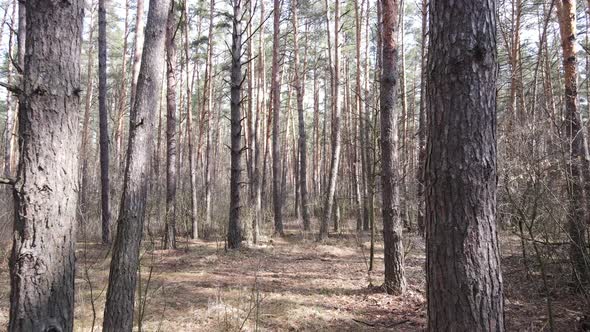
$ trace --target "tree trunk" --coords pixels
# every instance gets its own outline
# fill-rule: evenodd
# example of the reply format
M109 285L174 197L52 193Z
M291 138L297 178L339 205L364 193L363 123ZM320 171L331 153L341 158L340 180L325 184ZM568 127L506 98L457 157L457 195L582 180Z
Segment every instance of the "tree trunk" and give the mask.
M24 66L23 89L19 113L20 151L21 155L14 193L16 208L10 269L11 282L9 331L73 331L74 313L75 247L78 169L78 151L71 148L71 142L78 142L79 134L78 128L80 99L80 57L84 1L61 2L34 0L27 0L27 15L26 42L29 46Z
M241 225L242 227L241 215L242 203L241 199L242 157L242 153L244 149L242 146L242 127L241 123L242 119L241 108L242 103L241 94L243 80L242 79L241 59L242 51L242 32L241 21L242 15L241 0L234 0L233 5L233 29L231 54L232 58L231 75L231 159L230 190L230 204L228 234L228 248L233 249L237 249L241 246L242 238Z
M136 0L136 10L137 8L136 17L135 29L134 42L134 52L132 72L132 79L130 91L130 113L135 111L135 101L137 89L138 80L142 58L142 54L144 45L144 28L143 24L144 8L144 0Z
M108 113L106 101L107 95L107 52L106 29L106 15L105 0L99 0L98 20L99 18L98 33L99 37L98 44L99 80L99 125L100 147L101 194L101 209L102 231L102 242L105 244L110 242L110 227L109 174L109 144L108 121Z
M116 161L115 164L118 170L124 169L122 164L123 140L124 132L123 134L124 119L126 104L127 69L127 53L128 43L127 38L129 30L129 14L130 0L127 0L125 8L124 30L122 58L121 75L121 84L119 89L118 112L116 119L115 142L115 150L116 148L115 157ZM116 176L120 176L120 172Z
M504 322L502 281L496 223L496 86L497 65L496 44L496 2L464 0L455 3L437 0L430 3L430 34L427 95L429 115L429 132L427 144L426 185L428 331L462 330L467 331L504 331Z
M590 278L590 268L588 264L587 235L587 222L584 218L589 211L584 204L584 190L590 194L590 166L588 161L584 134L581 124L581 116L578 108L576 42L576 0L558 0L557 4L563 59L565 91L565 118L566 134L571 143L569 147L570 157L567 162L566 175L570 205L568 214L568 232L571 239L570 256L578 280L584 283L588 282Z
M273 127L272 134L273 140L272 144L273 176L273 203L274 217L275 233L284 236L282 216L281 181L281 162L282 158L280 148L280 91L279 56L279 51L280 45L279 41L280 35L280 0L274 0L273 26L274 30L273 35L272 84L271 88L272 92L273 117L272 122Z
M164 247L166 249L176 249L176 212L177 204L176 200L177 182L177 123L176 90L177 80L176 76L177 50L175 41L177 32L178 18L176 13L178 10L173 0L167 20L166 40L167 60L166 64L167 70L167 90L166 94L167 110L166 143L167 150L166 153L166 217Z
M427 30L428 24L428 0L422 0L422 24L421 55L421 72L420 95L420 100L418 132L418 165L416 177L417 183L417 193L416 197L417 201L417 224L419 233L423 236L425 235L425 223L424 194L424 177L426 154L426 130L427 126L426 119L426 94L427 72L427 42L428 34Z
M254 137L256 141L255 145L254 168L253 184L255 193L255 211L252 223L253 243L257 243L259 234L259 226L262 220L262 182L261 157L263 157L263 152L260 145L261 137L261 118L263 115L262 111L265 107L266 103L266 82L265 67L264 29L260 29L259 35L258 58L259 56L258 67L258 72L257 77L258 81L257 90L257 96L255 125L255 129ZM265 17L264 3L260 2L260 22L264 22Z
M4 167L3 174L7 177L11 177L13 171L11 165L14 157L12 153L14 143L14 139L16 127L15 125L16 119L16 113L11 105L12 93L11 91L7 91L6 100L6 115L5 134ZM8 54L11 57L13 44L13 33L12 29L9 29ZM7 66L8 67L7 74L7 83L11 85L12 77L12 63L9 59ZM11 21L14 22L16 14L17 2L18 1L14 0L12 6ZM8 10L8 6L5 11L5 17Z
M371 146L369 136L370 138L371 104L371 96L369 92L369 20L368 17L365 21L365 47L364 51L365 55L364 64L364 83L365 105L365 110L361 120L361 144L363 168L364 193L364 198L363 207L364 211L363 230L366 231L372 228L373 218L374 218L372 201L373 193L371 186L372 172L372 165L371 154L369 150ZM365 13L368 13L370 9L370 1L366 1L366 8Z
M399 0L382 0L383 20L383 40L382 44L383 50L383 72L381 78L380 103L381 120L382 188L383 209L382 207L383 221L384 253L385 273L385 288L388 293L400 295L404 293L406 289L402 235L402 225L400 206L400 191L399 184L400 180L398 151L398 123L395 108L397 96L398 69L397 71L398 49L397 30L398 26L399 8Z
M302 82L302 77L305 74L301 71L299 61L298 26L298 5L297 0L293 0L291 5L293 12L292 17L294 44L294 76L298 114L299 130L299 162L298 166L299 170L299 190L301 198L301 214L303 218L304 231L309 231L311 223L310 219L307 182L307 148L305 122L303 99L304 99L304 82Z
M94 78L93 69L94 33L94 12L91 12L90 27L88 43L88 49L87 53L88 57L87 78L85 101L85 106L82 129L80 152L81 173L80 177L79 206L78 210L79 216L79 222L85 221L87 206L88 174L88 153L89 131L90 124L91 104L93 93L93 84Z
M358 128L355 128L355 147L360 140L360 166L358 163L358 149L355 148L355 163L356 185L358 211L357 214L357 231L361 231L365 222L364 219L366 215L363 211L366 209L364 196L367 194L365 188L366 184L364 172L366 172L366 158L365 154L366 144L364 141L363 128L364 124L364 114L362 97L361 74L361 45L363 5L365 0L359 6L359 0L355 0L355 24L356 28L355 32L356 44L356 61L355 102L356 112L358 116Z
M323 216L321 224L319 238L324 240L328 235L328 226L331 222L334 204L340 158L341 144L341 113L339 97L340 93L339 72L339 42L340 18L339 5L340 0L335 1L334 22L334 63L333 70L332 111L333 109L332 137L331 141L332 147L330 170L328 177L328 185L326 198L324 206Z
M149 10L146 30L145 51L142 58L141 71L137 85L137 97L130 118L130 130L123 190L117 227L117 232L114 244L105 307L103 331L131 331L133 322L135 291L139 261L139 252L145 216L150 161L153 153L154 129L159 99L163 78L163 69L165 57L166 24L170 6L170 0L150 0Z
M205 82L203 107L203 113L206 106L206 127L202 125L202 128L206 128L207 132L206 135L205 168L204 172L205 178L205 216L204 227L211 227L211 172L212 168L210 164L212 156L211 155L212 151L211 147L212 143L212 104L212 94L213 88L212 83L213 61L213 42L212 38L209 38L207 53L206 75ZM210 0L209 23L209 36L213 36L213 23L215 4L215 0Z
M184 47L186 63L187 91L186 92L187 122L189 166L191 202L191 239L197 239L199 234L198 227L198 210L197 193L196 166L193 141L194 137L193 127L192 96L192 83L188 83L190 58L189 29L189 25L188 14L189 10L188 5L188 1L184 0L184 8L185 12L184 25ZM194 78L194 71L193 73L193 80Z

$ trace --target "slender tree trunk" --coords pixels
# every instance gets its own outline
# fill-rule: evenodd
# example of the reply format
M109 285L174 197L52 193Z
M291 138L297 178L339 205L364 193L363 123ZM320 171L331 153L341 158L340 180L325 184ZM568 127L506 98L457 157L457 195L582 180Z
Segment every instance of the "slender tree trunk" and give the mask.
M439 0L430 2L430 34L427 95L429 115L428 155L426 165L427 270L428 331L462 330L467 331L504 331L503 295L496 221L496 84L497 66L496 43L496 13L495 2L478 0L463 0L455 3Z
M166 143L167 150L166 157L166 221L164 245L165 249L176 249L176 215L177 203L176 199L177 183L177 116L176 97L177 75L176 71L177 57L176 37L178 29L178 18L177 14L178 8L173 0L168 17L166 33L167 67L167 90L166 94L167 110Z
M231 75L231 159L230 190L230 204L228 234L228 247L231 249L237 249L241 246L242 238L242 223L241 219L242 199L241 195L242 161L242 153L244 149L242 145L242 127L241 123L242 119L241 108L242 103L241 94L243 80L242 79L241 59L242 51L242 32L241 21L242 15L241 0L233 0L233 29L231 54L232 58Z
M212 95L213 87L212 83L213 61L212 55L213 49L213 41L211 37L209 39L207 54L206 75L206 82L204 92L203 113L206 106L206 121L206 135L205 168L204 172L205 178L205 227L211 227L211 169L212 137L212 101ZM213 23L215 4L215 0L210 0L209 23L209 36L213 36Z
M332 145L332 149L330 167L330 172L328 176L328 185L326 198L324 206L323 216L321 224L319 238L324 240L328 235L328 226L331 222L337 185L337 181L340 158L341 144L341 112L339 96L340 94L339 71L339 60L340 56L339 51L340 10L339 12L340 0L335 0L334 23L334 53L333 84L332 107L333 110L332 137L331 141Z
M358 128L355 128L355 143L360 140L360 166L358 163L358 149L355 149L355 155L356 159L355 168L355 172L357 176L356 186L358 210L357 214L357 231L361 231L365 222L366 213L363 212L366 210L366 201L364 197L366 194L366 177L364 173L366 172L366 158L365 154L366 144L363 133L364 119L364 114L362 97L361 74L361 49L362 45L361 40L362 30L363 10L364 0L359 5L359 0L355 0L355 23L356 53L355 100L356 114L358 114Z
M118 113L116 118L115 145L116 150L115 155L116 163L115 161L116 168L122 171L123 167L122 163L123 141L124 118L126 105L127 69L127 51L128 47L129 19L129 11L130 1L127 0L125 8L124 30L122 58L121 75L121 84L119 90Z
M102 243L110 243L110 210L109 189L110 185L109 180L109 151L108 112L106 100L107 96L107 52L106 29L106 13L105 0L99 0L98 19L99 20L98 31L99 38L98 47L99 77L99 125L100 147L101 194L101 209L102 231Z
M558 0L557 5L563 58L565 91L565 119L566 133L571 143L569 150L570 156L566 170L566 178L568 182L568 192L570 200L568 232L571 239L570 252L570 258L575 269L576 277L584 283L590 281L590 267L588 263L587 234L587 221L584 216L589 212L584 203L584 189L588 194L590 190L590 167L588 159L584 134L581 124L581 116L578 108L576 42L576 0Z
M397 68L398 54L398 45L397 34L399 11L399 0L382 0L383 22L383 71L381 79L380 103L381 107L381 139L382 165L383 233L384 241L385 289L389 294L403 294L406 289L402 235L403 223L401 219L399 181L400 183L398 148L398 123L395 108L397 97L398 72Z
M197 179L196 166L193 141L194 140L193 123L192 100L192 83L189 83L188 79L189 75L190 54L189 33L189 23L188 16L189 10L188 5L188 1L184 0L184 8L185 12L184 25L184 47L186 63L187 91L186 89L187 98L186 96L188 145L190 184L191 204L191 239L197 239L199 234L198 227L198 213L197 190Z
M309 232L311 223L310 218L308 197L307 178L307 149L305 123L303 100L304 98L304 85L301 81L301 77L299 60L298 27L298 17L297 19L298 5L297 0L293 0L291 5L293 11L292 18L294 42L294 64L295 62L294 75L297 103L299 128L299 187L301 198L301 208L304 230Z
M85 98L85 106L82 129L80 152L81 173L80 178L81 182L79 192L79 207L78 211L79 215L79 222L82 222L86 216L87 206L88 174L88 151L89 133L91 109L91 104L93 93L93 88L94 74L93 69L94 33L94 12L92 12L90 19L90 27L88 43L88 49L87 53L88 57L86 93Z
M407 169L408 165L407 142L408 113L406 67L405 54L405 29L404 16L405 0L399 0L399 14L398 12L399 21L396 27L399 26L399 57L400 61L399 76L399 85L401 105L401 112L400 117L396 117L396 121L399 120L401 126L398 130L399 158L398 167L401 171L399 172L400 200L400 217L404 227L410 227L410 223L407 208Z
M372 199L373 195L373 190L371 186L372 180L372 168L373 164L370 151L371 145L370 139L371 123L371 105L372 97L369 92L369 21L368 17L365 21L365 47L364 72L363 70L364 79L365 111L362 118L362 123L361 127L362 131L361 135L362 137L361 144L363 162L363 179L365 183L364 194L364 216L363 231L371 230L374 216ZM365 13L369 14L370 5L369 1L366 1L366 8Z
M143 52L140 78L137 85L137 96L130 118L130 131L127 155L127 159L119 217L117 223L117 232L114 244L107 291L103 327L103 331L131 331L133 323L135 291L139 261L139 252L145 216L148 184L149 166L153 151L154 129L159 97L162 85L165 56L166 25L170 6L170 0L150 0L148 17L146 28L145 52Z
M5 134L4 167L3 172L6 177L12 177L12 168L11 168L13 156L12 153L13 148L15 131L16 114L11 104L12 92L7 90L6 101L6 115ZM12 30L9 30L8 53L10 59L12 53L13 39L14 34ZM12 77L11 72L12 65L11 61L8 61L7 79L7 83L11 84ZM11 21L14 22L16 13L17 0L14 0L12 6ZM4 16L4 20L5 22L9 7L7 6ZM4 21L1 27L4 27Z
M282 216L281 181L281 162L282 158L280 148L280 91L279 56L279 51L280 45L279 41L280 35L280 0L274 0L273 26L274 28L273 37L272 84L271 88L272 92L273 118L272 117L273 127L272 133L273 139L272 145L273 175L273 203L274 217L275 233L284 236Z
M136 20L135 24L134 47L134 52L132 72L132 78L130 92L130 108L132 113L135 109L134 108L135 104L135 100L137 89L138 80L142 58L142 54L144 45L144 28L143 24L144 8L144 0L136 0Z
M79 141L78 114L80 103L80 55L84 1L73 1L57 4L49 1L27 0L27 16L26 42L29 47L25 63L19 116L20 148L21 155L14 193L16 208L10 269L11 287L8 331L73 331L74 313L75 247L78 170L78 151L71 148L71 143Z
M262 131L261 118L263 115L262 111L265 107L266 103L266 89L265 60L264 37L264 29L260 29L258 43L258 58L259 56L257 77L258 81L256 97L257 95L257 100L256 113L254 134L255 142L254 171L253 183L255 194L255 214L252 222L253 236L253 243L257 243L259 235L259 226L262 220L262 183L261 176L264 176L261 172L261 157L264 157L260 144L261 138L260 132ZM264 22L265 18L264 2L260 2L260 23Z
M24 67L25 58L26 42L26 17L27 13L25 1L18 1L18 31L17 42L18 46L17 57L17 62L21 71Z
M417 217L417 224L419 233L424 236L425 232L424 187L424 177L426 154L426 130L427 126L426 119L427 113L426 108L427 58L427 44L428 34L427 30L428 26L428 11L429 9L428 0L422 0L422 28L421 51L421 72L420 95L420 100L418 132L418 167L416 176L417 178L417 202L418 206Z

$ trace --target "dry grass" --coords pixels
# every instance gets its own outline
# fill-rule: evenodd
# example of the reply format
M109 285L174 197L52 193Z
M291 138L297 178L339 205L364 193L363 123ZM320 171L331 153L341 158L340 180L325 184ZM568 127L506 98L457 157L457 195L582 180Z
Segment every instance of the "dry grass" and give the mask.
M410 235L411 249L406 258L409 291L404 297L395 297L384 294L379 287L383 272L381 243L377 246L376 270L367 274L368 234L358 236L349 232L333 236L322 244L314 242L311 235L302 233L290 222L288 237L266 239L259 245L232 252L224 252L222 243L198 241L181 242L177 251L156 250L142 253L142 284L145 289L151 268L152 273L146 299L143 327L145 331L384 331L416 331L424 329L426 320L424 264L424 245L421 238ZM539 279L535 275L528 281L517 271L523 267L517 264L519 252L513 246L518 240L508 236L504 239L504 270L506 285L507 330L537 331L547 328L544 302ZM97 314L94 331L98 331L101 324L109 265L108 248L94 243L80 243L78 247L78 276L76 280L76 331L90 331L93 319L91 285ZM581 310L578 296L570 292L555 292L556 320L560 331L572 330ZM7 267L4 263L0 269L0 324L4 327L7 321L9 284Z

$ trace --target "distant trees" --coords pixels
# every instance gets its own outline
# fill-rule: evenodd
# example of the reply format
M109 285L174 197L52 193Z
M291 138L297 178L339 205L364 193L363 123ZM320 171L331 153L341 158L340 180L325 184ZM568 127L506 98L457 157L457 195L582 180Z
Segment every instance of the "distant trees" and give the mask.
M30 0L25 2L27 14L26 36L27 54L24 64L22 92L20 90L19 131L20 160L14 191L16 202L12 253L10 259L10 278L11 282L9 331L73 331L74 313L75 245L78 169L78 153L70 144L78 141L79 135L78 127L81 89L80 72L80 56L84 2L76 0L57 4L52 1Z
M428 331L460 330L469 331L504 331L504 324L502 282L500 267L500 257L496 227L496 84L497 66L496 43L496 7L494 2L481 0L455 1L433 0L430 4L430 32L428 58L428 78L427 93L428 127L426 174L426 210Z
M155 117L157 113L158 97L162 85L165 56L166 25L171 5L171 0L150 0L146 29L146 34L135 102L130 118L130 130L123 190L117 226L117 233L114 243L106 299L103 327L103 331L131 331L133 324L135 291L139 261L139 253L145 217L148 185L149 165L153 151Z

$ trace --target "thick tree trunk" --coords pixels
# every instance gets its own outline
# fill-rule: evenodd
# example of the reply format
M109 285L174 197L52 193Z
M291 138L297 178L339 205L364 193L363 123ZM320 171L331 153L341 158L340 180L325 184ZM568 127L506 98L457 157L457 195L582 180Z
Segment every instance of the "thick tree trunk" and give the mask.
M504 325L502 281L496 222L496 80L497 70L496 39L496 13L495 2L480 0L462 0L454 3L442 0L430 2L430 27L427 95L429 115L428 155L426 165L426 203L428 331L504 331Z
M242 16L241 0L234 0L233 5L233 29L231 54L232 58L231 75L231 153L230 196L230 204L228 234L228 247L231 249L237 249L241 246L242 238L242 223L241 219L242 199L241 195L242 161L242 154L243 150L242 141L242 127L241 123L242 119L241 108L242 103L241 94L243 80L242 79L241 59L242 51L242 41L241 37L243 33L240 20Z
M16 204L12 252L10 262L11 292L10 297L10 316L8 331L73 331L74 313L75 245L78 175L78 159L77 150L71 148L71 142L77 142L79 137L80 75L80 57L84 1L59 2L42 0L27 0L26 42L29 46L24 66L23 89L19 114L20 150L21 155L14 195Z
M383 206L382 210L383 218L384 253L385 273L385 290L391 294L403 294L406 289L402 235L403 224L401 218L399 181L400 183L398 148L398 123L395 108L397 96L398 69L397 71L398 49L397 33L399 10L399 0L382 0L383 20L383 72L381 78L380 105L381 119L381 138L382 192Z
M162 85L165 56L166 23L170 7L170 0L150 0L149 10L146 30L145 51L143 55L137 89L137 97L130 118L130 131L127 155L127 159L119 217L117 223L117 232L113 249L104 315L103 331L131 331L133 323L135 291L139 261L139 252L146 210L146 201L150 170L149 165L153 153L154 129L160 93Z
M279 70L279 51L280 45L279 41L280 35L280 0L274 0L273 26L274 30L273 35L272 84L271 88L272 92L272 106L273 114L272 123L273 127L272 134L273 139L272 146L272 159L273 163L272 167L273 173L273 205L275 233L284 236L282 213L281 178L281 162L282 158L280 148L280 90L281 86Z
M108 121L108 113L106 100L107 96L107 52L106 29L106 15L105 0L99 0L98 19L99 19L98 32L98 51L99 73L99 125L100 147L101 194L101 214L102 236L102 243L110 243L110 213L109 186L109 144Z
M330 171L328 177L328 186L321 224L319 238L324 240L328 235L328 226L332 220L337 183L341 146L341 112L339 94L340 96L339 70L340 72L339 63L340 57L339 50L340 10L339 12L340 0L335 0L334 23L334 59L333 74L332 107L333 112L332 121L332 137L331 141L332 147L330 167Z
M166 64L167 72L167 88L166 92L167 112L166 141L166 216L164 248L169 249L176 249L176 212L177 204L176 200L177 182L177 123L176 90L177 80L176 75L177 53L177 49L175 41L177 32L178 20L177 13L178 9L173 0L167 20L166 40L167 60Z

